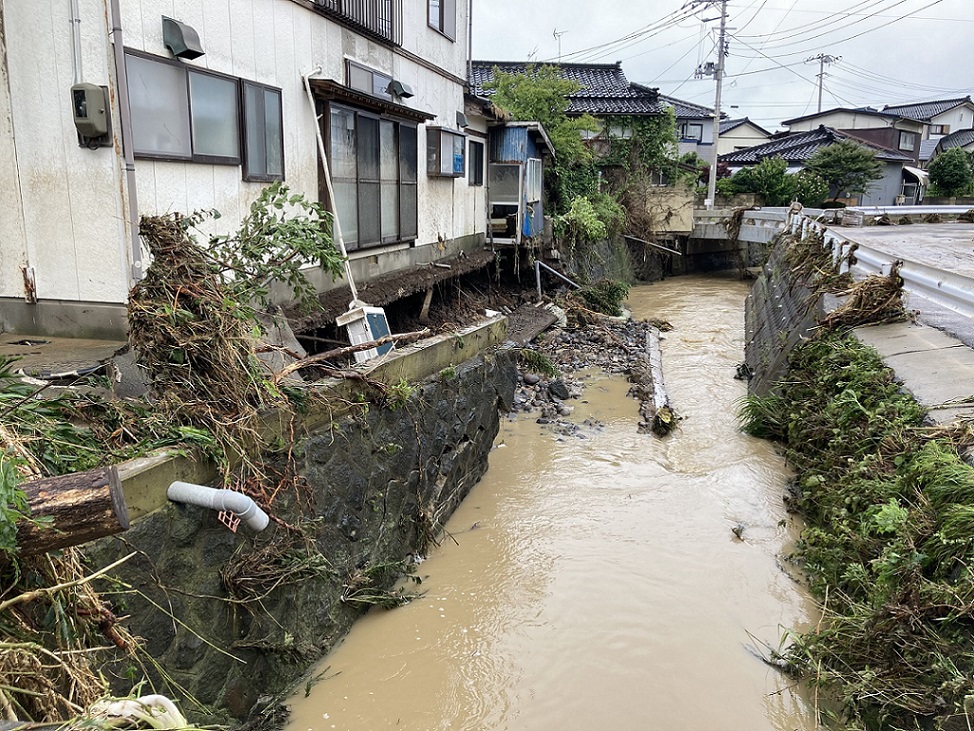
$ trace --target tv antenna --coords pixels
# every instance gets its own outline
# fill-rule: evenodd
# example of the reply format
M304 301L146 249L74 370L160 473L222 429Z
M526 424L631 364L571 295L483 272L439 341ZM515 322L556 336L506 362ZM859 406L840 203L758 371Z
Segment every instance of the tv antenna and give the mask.
M562 57L561 48L561 37L568 31L559 31L556 27L553 31L553 36L556 40L558 44L558 62L561 63L561 55Z

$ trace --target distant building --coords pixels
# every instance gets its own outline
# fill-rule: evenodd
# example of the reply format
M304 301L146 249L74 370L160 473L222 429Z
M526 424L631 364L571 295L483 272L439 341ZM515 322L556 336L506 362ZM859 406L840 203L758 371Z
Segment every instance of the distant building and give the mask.
M727 120L721 120L720 124L718 144L718 154L721 155L766 143L772 138L772 134L746 117L741 119Z
M883 163L883 177L873 183L866 194L858 196L857 204L886 206L917 202L921 194L919 180L914 180L907 170L913 158L900 152L881 147L845 132L823 126L814 129L780 136L764 144L721 155L720 160L727 163L733 170L755 165L767 158L781 157L786 161L791 172L797 172L803 168L811 156L824 147L845 140L851 140L873 151L877 159ZM915 176L922 173L913 168ZM835 195L845 191L833 191Z

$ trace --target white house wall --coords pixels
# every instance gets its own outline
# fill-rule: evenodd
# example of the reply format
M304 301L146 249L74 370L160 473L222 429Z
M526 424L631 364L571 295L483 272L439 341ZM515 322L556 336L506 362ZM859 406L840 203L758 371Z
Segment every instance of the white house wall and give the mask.
M950 133L965 129L971 129L974 125L974 113L971 108L966 105L952 109L931 118L931 126L938 125L949 125L949 129ZM926 138L935 139L945 136L937 134L928 134Z
M749 125L744 124L720 136L718 144L718 154L723 155L737 150L744 149L768 142L769 136L755 129Z
M35 268L37 296L42 299L122 302L126 296L128 261L123 245L124 230L119 162L112 148L91 150L79 147L72 119L69 91L74 79L68 2L5 1L3 7L9 93L0 104L9 104L0 117L13 136L4 135L3 151L0 155L0 175L4 182L4 205L0 215L0 237L4 264L0 287L0 297L24 297L24 285L19 269L22 264ZM82 3L82 62L85 80L102 85L109 84L106 7L101 1Z
M0 85L0 131L13 128L0 142L0 181L3 185L0 218L0 297L23 297L22 263L36 268L39 298L124 304L130 284L130 237L126 230L125 188L117 107L112 111L117 145L93 151L78 147L68 92L73 81L69 1L0 0L6 31L9 83ZM453 42L427 26L427 3L422 0L403 1L403 49L378 44L292 0L119 0L125 47L169 58L162 39L162 15L187 23L198 31L206 54L186 64L281 88L283 109L286 185L317 200L318 182L315 120L305 95L301 76L320 66L321 76L344 84L346 58L401 79L416 92L406 105L437 116L428 124L457 129L456 113L464 109L466 2L457 2L457 41ZM211 230L232 231L265 184L243 181L240 166L135 159L139 214L157 214L215 208L223 214ZM425 125L418 126L418 235L413 255L391 257L399 267L408 259L427 260L448 254L439 243L486 231L484 188L468 186L466 177L454 179L429 178L425 173L426 144ZM85 81L111 86L115 98L113 49L109 41L108 0L79 0ZM353 252L353 258L374 258L387 250L411 248L401 245Z

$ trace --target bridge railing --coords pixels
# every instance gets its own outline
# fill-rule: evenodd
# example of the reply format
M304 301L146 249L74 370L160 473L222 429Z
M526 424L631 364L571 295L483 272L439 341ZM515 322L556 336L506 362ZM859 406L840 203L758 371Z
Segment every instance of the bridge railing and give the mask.
M899 273L906 289L966 317L974 318L974 279L965 275L940 269L893 255L871 246L857 242L839 231L807 216L803 216L792 220L792 231L796 233L800 230L802 237L813 232L821 235L826 246L830 247L835 261L843 261L843 269L848 271L850 257L854 266L865 273L888 275L897 261L902 262Z

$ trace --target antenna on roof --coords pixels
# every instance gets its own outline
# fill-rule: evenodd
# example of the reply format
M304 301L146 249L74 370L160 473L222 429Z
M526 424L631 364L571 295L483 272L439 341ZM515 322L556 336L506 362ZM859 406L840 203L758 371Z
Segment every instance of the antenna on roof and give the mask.
M536 45L534 49L529 53L527 55L527 60L530 64L535 60L539 50L539 47Z
M558 44L558 62L561 63L561 59L562 55L561 50L561 37L568 31L558 31L556 27L553 31L553 37L557 40Z

